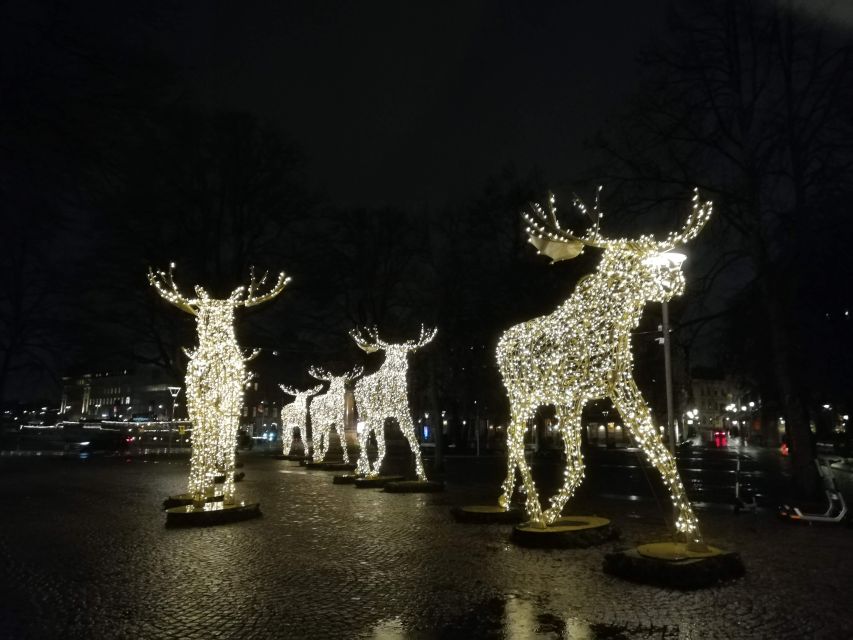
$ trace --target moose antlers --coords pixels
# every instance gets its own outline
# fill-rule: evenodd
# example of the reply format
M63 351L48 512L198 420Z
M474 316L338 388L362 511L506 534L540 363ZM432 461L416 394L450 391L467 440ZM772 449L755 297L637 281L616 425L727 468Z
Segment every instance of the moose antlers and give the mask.
M336 376L324 368L313 366L309 368L308 373L313 377L318 380L330 382L334 377L343 377L347 383L359 377L363 374L363 368L361 365L357 365L350 371L345 373L340 376Z
M153 286L161 297L181 309L193 315L198 315L199 299L207 299L208 295L203 288L199 286L194 287L198 298L188 298L181 293L174 280L175 263L170 263L168 272L160 270L156 271L149 268L148 276L149 284ZM251 307L275 298L291 280L284 272L280 273L276 283L267 293L259 294L257 289L265 284L268 274L267 272L259 280L255 278L254 266L250 270L250 283L234 290L228 299L235 306Z
M574 258L581 254L585 246L606 248L617 242L632 244L662 251L670 250L678 244L688 242L696 236L710 217L712 210L712 201L700 201L698 189L694 189L692 200L692 210L681 230L669 233L664 241L656 241L650 236L643 236L637 240L612 241L601 236L599 226L603 214L599 207L599 198L601 187L596 191L596 201L591 213L579 198L575 197L573 203L576 209L590 218L593 224L585 236L579 236L569 229L562 229L556 215L555 196L550 192L547 212L537 203L531 203L529 212L522 213L530 243L540 252L555 262Z
M659 248L663 251L671 249L678 244L685 243L695 238L709 219L713 210L713 202L709 200L701 202L698 189L694 189L694 193L692 199L692 209L681 230L677 232L670 232L667 236L665 240L659 243Z
M316 395L323 388L323 384L301 391L294 387L291 387L280 383L279 387L285 394L290 395L296 397L301 395L310 396Z
M437 326L430 330L426 330L425 326L421 324L421 327L418 340L409 340L404 343L409 350L419 349L432 341L435 337L437 333Z
M321 367L311 366L308 370L309 375L315 379L328 382L335 376L325 369Z
M285 272L280 272L276 283L267 293L258 295L258 288L266 283L268 272L264 273L260 280L256 280L254 266L250 270L250 283L246 286L241 286L234 290L229 298L236 305L241 305L245 307L255 306L272 299L279 295L286 285L290 282L291 278L286 276Z
M586 238L581 238L569 229L562 229L556 215L556 200L553 193L549 193L547 214L538 203L530 203L530 211L522 213L527 226L526 230L530 242L541 253L551 258L553 262L575 258L581 254L585 246L603 247L597 240L598 222L602 216L598 208L598 193L594 210L597 215L595 222L595 231ZM576 208L585 213L587 212L585 207L579 199L575 198L574 203Z
M197 299L187 299L179 290L174 280L173 274L176 263L170 263L168 273L161 270L155 271L149 268L148 275L149 284L154 287L160 296L167 301L184 311L193 315L197 315Z
M358 347L367 353L371 353L381 349L386 349L388 345L378 337L378 330L375 326L371 328L357 328L350 331L350 335L356 343Z

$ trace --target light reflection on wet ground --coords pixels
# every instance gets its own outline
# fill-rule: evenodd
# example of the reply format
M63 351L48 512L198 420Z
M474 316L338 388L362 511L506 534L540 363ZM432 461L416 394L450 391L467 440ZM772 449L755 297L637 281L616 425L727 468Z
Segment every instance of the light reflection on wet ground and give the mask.
M491 638L503 640L626 640L640 634L644 637L655 638L678 637L678 629L638 625L633 629L628 626L602 623L592 623L576 618L564 618L544 609L537 603L512 595L490 599L480 604L472 614L459 619L448 621L434 631L414 632L407 630L402 620L398 618L381 621L363 636L363 640L420 640L467 638Z

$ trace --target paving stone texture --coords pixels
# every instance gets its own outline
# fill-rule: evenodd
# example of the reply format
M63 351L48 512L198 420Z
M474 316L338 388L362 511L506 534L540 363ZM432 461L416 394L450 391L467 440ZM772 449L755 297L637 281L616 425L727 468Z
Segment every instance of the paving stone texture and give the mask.
M0 635L4 638L449 638L851 638L853 630L850 596L853 585L853 531L847 527L787 526L768 513L734 515L726 508L699 511L708 541L741 551L748 575L734 583L696 592L678 592L622 582L601 572L603 554L619 547L667 538L661 510L652 502L588 499L574 508L612 518L623 538L595 548L551 551L519 548L509 542L510 526L456 524L448 507L495 497L493 479L473 476L465 483L449 481L443 494L393 494L332 484L332 473L302 470L296 463L249 455L238 494L260 500L263 518L213 528L167 529L160 505L165 495L183 492L188 461L149 458L0 462L0 604Z

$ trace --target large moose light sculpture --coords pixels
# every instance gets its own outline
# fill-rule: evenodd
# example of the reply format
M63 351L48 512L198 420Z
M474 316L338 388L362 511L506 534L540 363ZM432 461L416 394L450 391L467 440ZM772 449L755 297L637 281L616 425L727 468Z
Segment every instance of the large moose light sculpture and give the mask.
M149 282L165 300L182 310L196 317L199 346L193 350L186 350L189 359L186 377L187 407L193 426L189 483L188 490L192 497L194 506L201 507L206 498L216 494L215 477L224 474L222 493L224 504L233 504L236 439L243 398L243 391L248 380L245 362L258 355L257 349L246 357L239 348L234 329L235 308L254 306L275 298L290 280L283 273L279 274L277 281L266 293L260 294L257 289L266 282L266 275L257 281L252 270L249 285L236 288L227 299L214 299L200 286L195 287L196 298L189 298L181 294L173 278L174 263L167 272L149 270Z
M356 473L371 477L378 477L385 454L384 422L388 418L395 418L408 442L415 459L416 473L418 480L425 482L426 478L421 455L410 412L407 387L408 354L428 344L435 337L437 330L428 331L422 326L418 340L411 340L398 344L385 342L379 338L377 329L352 330L350 334L361 349L369 354L379 350L385 351L385 360L378 371L359 380L355 385L354 394L360 422L364 423L363 428L359 434L360 454L356 469ZM369 461L367 447L370 431L375 434L378 449L377 458L372 467Z
M694 192L691 212L682 229L659 241L647 234L634 239L608 239L599 234L600 211L596 200L592 226L583 238L559 226L553 194L550 199L547 213L536 203L526 215L528 238L538 251L556 261L575 258L588 246L604 250L597 270L579 282L572 295L551 314L512 327L501 336L497 350L497 360L510 401L511 421L508 430L508 469L499 505L508 510L518 469L525 490L527 515L533 525L545 527L559 518L563 508L584 477L581 449L581 412L588 401L610 397L624 423L652 465L660 472L676 510L676 528L688 544L702 544L697 519L688 500L674 461L652 422L652 416L632 376L631 332L636 329L647 301L663 302L683 293L686 281L680 267L684 256L671 250L695 238L711 215L712 203L700 201L698 192ZM524 435L527 422L544 405L554 405L567 458L563 484L543 511L530 469L524 455ZM575 207L589 215L585 206L576 199Z
M308 404L310 398L321 391L322 384L306 390L301 390L284 385L279 385L281 390L288 395L294 396L294 401L283 406L281 413L282 433L282 454L287 456L290 452L294 438L294 430L299 429L305 457L309 457L308 417L309 413Z
M313 462L324 462L329 449L329 436L333 426L336 430L342 450L342 460L344 464L349 464L349 457L345 433L346 421L346 385L361 376L363 372L363 367L357 365L353 370L337 377L321 367L313 367L309 368L309 374L317 380L330 382L326 392L313 399L310 406L313 451L312 458Z

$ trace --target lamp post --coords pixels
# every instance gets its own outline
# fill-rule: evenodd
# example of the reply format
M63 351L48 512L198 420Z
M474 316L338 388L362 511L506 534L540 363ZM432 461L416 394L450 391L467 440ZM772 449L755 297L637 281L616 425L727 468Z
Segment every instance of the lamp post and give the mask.
M172 449L172 437L177 399L182 387L178 386L169 386L168 390L172 398L172 405L169 426L169 442L168 451L171 455Z
M676 437L674 429L673 416L673 397L670 342L669 316L668 309L668 302L664 301L662 304L662 322L665 374L666 404L666 414L667 434L672 454L675 455L676 451Z

